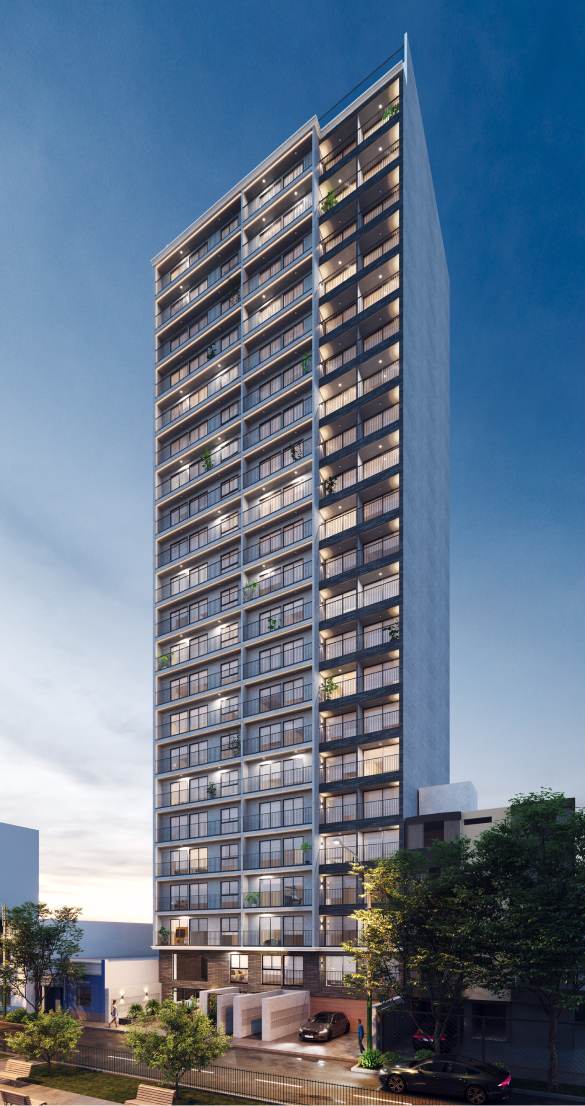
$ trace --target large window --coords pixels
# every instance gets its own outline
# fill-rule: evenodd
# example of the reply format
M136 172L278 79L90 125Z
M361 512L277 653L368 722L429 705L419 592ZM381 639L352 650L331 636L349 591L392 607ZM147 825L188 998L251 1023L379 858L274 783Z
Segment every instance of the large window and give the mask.
M282 956L276 955L270 955L262 954L262 984L270 984L278 986L282 985Z
M284 960L284 975L283 982L285 986L303 986L303 957L300 955L285 955Z
M236 953L230 954L230 983L248 983L249 974L248 961L248 954Z

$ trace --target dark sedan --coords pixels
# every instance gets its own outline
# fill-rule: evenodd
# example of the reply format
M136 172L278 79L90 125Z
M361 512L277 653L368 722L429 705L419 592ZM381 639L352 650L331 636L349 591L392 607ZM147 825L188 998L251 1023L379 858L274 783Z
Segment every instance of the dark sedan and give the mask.
M335 1037L348 1033L351 1026L346 1015L340 1012L320 1011L299 1027L299 1038L303 1040L328 1041Z
M489 1101L505 1101L511 1094L511 1074L503 1068L462 1057L438 1057L419 1061L404 1062L388 1067L382 1067L380 1071L380 1081L382 1089L397 1094L409 1092L458 1097L475 1106L480 1106Z

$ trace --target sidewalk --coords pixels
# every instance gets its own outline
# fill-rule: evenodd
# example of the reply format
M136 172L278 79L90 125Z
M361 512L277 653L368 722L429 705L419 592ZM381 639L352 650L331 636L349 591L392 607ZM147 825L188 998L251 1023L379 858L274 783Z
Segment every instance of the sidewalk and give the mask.
M77 1104L81 1106L116 1106L109 1101L87 1096L32 1082L18 1084L0 1083L0 1090L28 1096L34 1106L41 1103L46 1103L50 1106L73 1106Z

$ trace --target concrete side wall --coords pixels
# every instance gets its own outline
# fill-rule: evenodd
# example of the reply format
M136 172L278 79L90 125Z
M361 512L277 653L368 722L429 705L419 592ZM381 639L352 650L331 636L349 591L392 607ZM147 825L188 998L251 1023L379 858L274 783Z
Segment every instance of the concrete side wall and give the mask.
M143 959L116 959L104 960L105 1011L109 1011L112 999L116 999L120 1017L124 1017L132 1003L144 1003L152 998L161 1000L161 985L158 978L158 958L154 956Z
M403 381L402 394L402 519L404 556L402 578L403 766L403 816L417 814L417 788L449 781L449 282L428 156L412 65L409 57L403 90L402 129L403 168L402 253L401 266L403 327L402 340Z
M210 988L199 992L198 1003L200 1008L205 1015L208 1011L208 999L210 994L216 994L218 997L218 1006L219 1004L219 995L238 993L239 988L234 986L226 986L228 987L216 988Z
M423 787L419 789L418 802L418 814L423 815L454 811L477 811L478 798L476 789L472 781L460 781L429 787Z
M299 1025L309 1016L310 996L309 991L289 991L278 996L272 997L262 996L262 1041L272 1041L290 1035L298 1031Z
M39 902L39 834L37 830L0 822L0 903L10 908L20 905L28 901Z
M233 1004L233 1037L237 1038L250 1036L257 1031L257 1025L262 1019L262 1003L266 996L272 994L279 995L283 992L279 989L272 992L265 992L234 995Z
M83 932L81 955L92 958L137 957L147 958L152 955L152 927L150 923L125 923L102 921L82 921L79 922Z

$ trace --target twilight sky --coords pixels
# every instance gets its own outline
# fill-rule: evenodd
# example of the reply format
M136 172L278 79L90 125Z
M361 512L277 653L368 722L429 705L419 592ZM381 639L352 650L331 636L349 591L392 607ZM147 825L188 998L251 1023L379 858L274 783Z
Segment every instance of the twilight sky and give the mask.
M452 281L452 778L475 780L485 806L546 783L585 801L583 770L584 598L584 381L585 163L583 140L585 28L581 3L522 0L354 0L277 2L273 0L158 0L3 0L0 82L1 360L3 374L0 445L0 613L4 659L0 673L0 819L41 828L42 894L51 904L79 904L88 918L147 920L150 916L151 705L152 255L312 114L325 110L410 35Z

